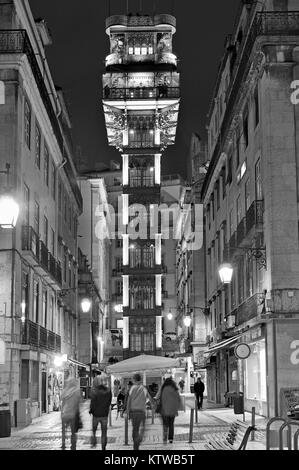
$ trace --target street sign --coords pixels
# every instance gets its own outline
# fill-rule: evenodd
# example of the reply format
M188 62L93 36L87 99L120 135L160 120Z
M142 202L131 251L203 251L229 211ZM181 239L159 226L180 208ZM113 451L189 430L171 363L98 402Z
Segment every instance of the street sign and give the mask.
M250 346L246 343L240 343L236 345L234 351L235 356L240 359L246 359L250 356L251 352L251 350Z

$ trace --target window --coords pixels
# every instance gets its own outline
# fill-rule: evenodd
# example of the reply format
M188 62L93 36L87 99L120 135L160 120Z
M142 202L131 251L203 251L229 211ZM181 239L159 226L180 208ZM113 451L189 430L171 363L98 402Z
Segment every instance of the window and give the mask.
M129 47L128 51L129 55L133 55L134 51L133 47Z
M44 216L44 242L46 246L47 248L48 246L48 221L47 217Z
M73 224L74 222L73 229L73 233L74 239L77 239L77 232L78 222L77 217L75 214L74 217Z
M51 227L51 245L50 250L53 256L55 255L55 233L53 229Z
M40 209L39 205L35 200L34 209L34 229L35 233L39 236L40 226Z
M21 299L22 303L24 303L25 307L25 311L21 313L23 314L21 315L25 317L25 319L28 319L29 309L29 275L26 271L22 271L22 288Z
M25 226L29 226L30 225L29 220L29 214L30 196L28 185L24 184L24 191L23 189L24 195L24 224Z
M244 144L246 149L248 146L249 140L249 130L248 125L249 127L248 114L248 110L246 109L243 115L243 128Z
M136 54L134 55L140 55L141 53L141 48L139 47L135 47L134 53Z
M225 175L226 177L225 173L226 173L225 167L223 167L221 173L222 190L222 198L224 201L226 194L226 182Z
M68 219L69 224L69 228L71 231L72 227L72 208L73 207L69 206L69 221Z
M52 196L55 201L56 198L56 168L54 163L52 160L51 165L51 190Z
M245 212L247 213L248 210L250 206L250 181L248 178L245 184Z
M231 184L232 180L232 153L229 157L228 161L228 165L227 180L227 184Z
M24 134L25 142L28 148L29 149L30 149L31 141L31 108L27 99L25 99L24 110Z
M150 46L148 48L148 54L152 55L153 53L153 48L154 47Z
M230 231L230 238L233 234L234 223L233 216L233 207L230 211L229 215Z
M46 289L43 289L42 299L43 305L42 316L43 314L42 321L42 326L46 328L47 326L47 308L48 310L47 301L47 293Z
M45 144L44 149L44 183L47 185L45 186L49 186L49 152L47 147Z
M39 282L36 280L34 280L33 283L33 321L34 323L38 323L39 321Z
M254 97L255 113L255 125L256 127L259 123L259 101L258 90L258 86L257 86L254 93Z
M37 123L36 122L35 131L35 162L36 166L40 169L41 163L41 132L39 127Z
M215 187L216 199L216 203L217 211L220 207L220 188L219 179L216 183Z
M241 200L240 195L239 195L236 202L236 207L237 223L237 227L241 221Z
M259 158L255 166L255 190L256 200L258 200L258 201L263 199L262 190L261 171L261 162Z
M116 281L115 285L116 289L115 293L119 296L121 296L123 293L123 282L121 281Z
M141 55L147 55L147 47L142 47L141 50Z
M62 184L60 179L59 178L58 189L58 208L61 213L62 210Z

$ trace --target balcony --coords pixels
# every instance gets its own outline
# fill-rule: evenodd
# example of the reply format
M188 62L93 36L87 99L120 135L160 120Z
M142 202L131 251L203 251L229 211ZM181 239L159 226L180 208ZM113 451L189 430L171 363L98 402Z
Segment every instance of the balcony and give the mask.
M131 100L141 100L172 99L176 99L180 98L180 87L157 86L157 87L128 88L114 88L104 87L103 94L104 100L114 101Z
M36 263L39 259L39 253L40 255L39 246L39 238L35 231L34 231L32 227L28 226L23 226L22 229L22 250L24 253L23 255L25 259L26 259L31 263Z
M29 320L26 320L23 327L22 340L22 344L32 346L38 348L56 352L57 353L61 353L61 337L58 335Z
M262 301L264 297L264 294L257 293L246 300L230 313L230 316L235 316L235 325L238 326L247 321L257 317L262 313L263 305L264 305Z
M154 264L154 263L150 265L146 265L142 263L123 267L123 271L124 275L134 276L153 275L162 274L162 267L159 265Z
M264 205L263 201L254 201L249 208L245 216L238 225L237 229L230 238L228 247L229 249L229 256L232 256L237 253L238 255L238 249L239 249L248 248L252 246L252 242L258 232L263 232L263 221Z
M34 266L37 272L41 275L45 277L55 290L60 290L62 283L62 275L60 263L54 258L45 245L40 239L31 226L22 226L22 250L24 253L24 257L30 264Z

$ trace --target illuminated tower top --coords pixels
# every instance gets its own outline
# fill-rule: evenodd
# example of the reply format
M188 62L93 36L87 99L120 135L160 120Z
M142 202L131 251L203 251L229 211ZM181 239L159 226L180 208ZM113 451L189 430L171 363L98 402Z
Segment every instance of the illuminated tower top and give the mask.
M120 71L119 66L123 66L134 65L137 67L143 64L148 66L151 64L162 70L175 70L177 65L177 58L172 51L172 38L176 31L176 20L173 16L165 14L152 16L124 15L117 15L107 18L106 23L106 32L110 38L110 54L106 59L106 67L107 71L115 71L115 65Z

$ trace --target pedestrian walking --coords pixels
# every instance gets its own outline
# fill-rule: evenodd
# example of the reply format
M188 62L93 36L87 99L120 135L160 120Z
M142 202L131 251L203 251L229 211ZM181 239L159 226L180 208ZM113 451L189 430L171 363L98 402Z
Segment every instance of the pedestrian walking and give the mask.
M180 380L178 384L180 388L181 393L182 393L184 392L185 382L181 377Z
M139 450L139 447L143 439L145 429L146 409L146 404L148 400L152 405L152 401L147 389L142 385L141 380L141 374L136 373L133 378L134 384L131 388L129 394L127 402L126 411L129 417L132 421L133 430L132 434L134 446L134 450Z
M130 390L133 385L133 383L130 379L127 385L127 390L125 394L125 397L123 407L123 411L122 411L121 415L123 418L124 413L126 413L127 408L127 404L130 391Z
M178 411L181 406L181 400L178 387L174 381L171 376L166 378L163 384L156 397L156 400L160 403L159 407L162 419L163 427L163 443L166 444L169 439L169 443L173 443L174 435L174 427L175 417L178 416Z
M69 375L68 375L65 381L61 396L62 401L61 408L62 430L62 445L61 449L65 451L65 447L66 431L69 426L71 430L71 450L76 450L77 434L78 431L82 425L80 417L80 401L81 397L80 390L80 385L79 381Z
M196 397L198 409L202 409L203 399L203 395L205 390L205 386L201 379L200 375L197 379L197 381L194 385L194 392Z
M101 440L102 450L105 451L107 444L107 438L108 418L112 399L112 395L111 391L108 387L108 378L106 374L101 374L94 379L89 412L93 416L92 423L92 428L91 447L94 448L97 446L97 441L96 434L99 422L101 426Z

